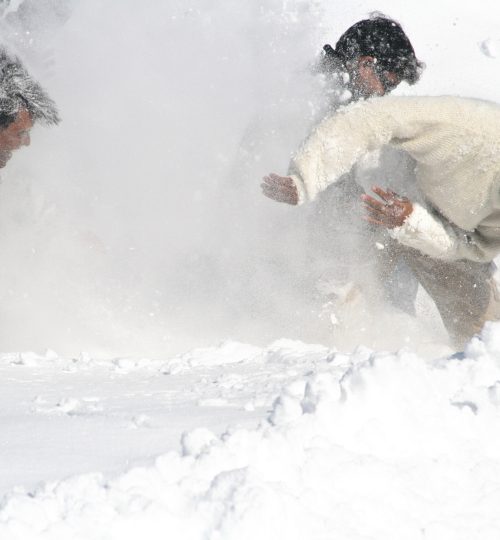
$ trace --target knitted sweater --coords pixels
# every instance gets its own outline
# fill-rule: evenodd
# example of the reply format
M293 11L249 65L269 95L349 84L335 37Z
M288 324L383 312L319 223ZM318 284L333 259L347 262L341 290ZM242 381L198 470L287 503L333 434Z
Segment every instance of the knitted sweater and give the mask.
M430 256L447 260L468 259L483 262L491 261L500 251L500 106L493 103L472 99L443 96L439 97L390 97L376 98L351 104L320 123L305 142L292 161L289 172L299 191L299 202L310 200L345 173L368 152L376 150L387 144L407 151L417 161L416 180L426 205L415 204L413 211L402 226L391 230L391 235L403 244L417 249Z

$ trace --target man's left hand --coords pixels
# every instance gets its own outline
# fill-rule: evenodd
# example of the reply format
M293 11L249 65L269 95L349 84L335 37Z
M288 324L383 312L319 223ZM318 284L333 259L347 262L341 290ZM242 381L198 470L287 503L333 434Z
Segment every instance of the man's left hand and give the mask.
M401 226L413 211L413 204L408 198L400 196L391 190L384 190L378 186L374 186L372 190L381 200L375 198L364 193L361 198L364 203L364 207L367 213L364 219L371 223L385 227L390 229Z
M297 205L299 202L299 194L294 181L291 177L286 177L278 175L274 173L271 173L264 177L261 186L263 194L267 197L276 201L286 203L292 205Z

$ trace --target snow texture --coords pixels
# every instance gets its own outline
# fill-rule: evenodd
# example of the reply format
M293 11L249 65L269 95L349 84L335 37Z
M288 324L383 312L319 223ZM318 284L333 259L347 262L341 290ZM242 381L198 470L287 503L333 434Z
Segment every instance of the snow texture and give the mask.
M33 145L17 153L2 174L0 205L0 351L0 360L0 540L256 539L429 540L498 540L500 532L500 325L490 323L457 354L449 350L439 317L420 288L416 318L369 306L354 282L324 283L323 295L333 291L345 309L318 313L308 273L313 261L304 230L308 214L264 202L258 187L261 175L286 166L291 152L327 106L324 84L310 72L321 47L373 9L372 2L271 0L260 3L186 1L11 0L0 5L1 44L21 60L57 103L64 121L57 129L33 131ZM395 94L458 95L498 101L498 2L485 0L479 6L442 0L413 3L379 0L377 8L401 22L426 68L417 86L400 85ZM334 252L340 265L368 275L373 261L356 255L354 235L342 230Z
M218 384L218 398L224 397L231 408L250 398L257 402L265 393L265 408L273 392L261 381L280 377L283 387L256 428L233 427L218 435L203 426L183 434L180 450L169 452L118 475L91 473L46 483L28 491L17 487L5 496L0 508L0 537L5 540L52 539L131 539L141 535L151 539L170 537L189 539L312 538L365 538L494 539L498 537L500 493L500 438L495 427L500 419L500 324L488 323L482 334L471 341L462 355L426 361L405 350L396 354L371 351L361 347L349 355L284 341L262 351L232 342L206 352L207 362L189 366L187 358L182 363L193 379L197 370L213 369L219 356L219 369L228 366L228 349L233 351L235 367L254 370L258 383L250 377L236 390L237 375L224 372L226 382ZM42 359L5 357L1 361L14 378L19 370L29 370L31 377L40 366L54 376L58 371L87 372L96 368L92 360L67 361L51 356ZM94 400L65 399L51 409L40 407L37 414L76 415L82 428L92 415L110 415L111 409L103 403L96 408L104 383L96 384ZM147 361L140 365L100 364L103 369L123 371L123 376L147 371L164 380L164 366ZM140 421L135 432L154 428L154 422ZM295 374L282 375L293 367ZM93 446L90 430L88 446Z

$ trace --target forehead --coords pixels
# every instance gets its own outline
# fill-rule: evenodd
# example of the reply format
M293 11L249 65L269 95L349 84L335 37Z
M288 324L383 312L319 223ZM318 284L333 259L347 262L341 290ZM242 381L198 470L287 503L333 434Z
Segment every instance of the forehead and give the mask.
M7 129L18 130L28 130L32 128L33 124L33 120L31 115L26 108L21 108L15 120Z

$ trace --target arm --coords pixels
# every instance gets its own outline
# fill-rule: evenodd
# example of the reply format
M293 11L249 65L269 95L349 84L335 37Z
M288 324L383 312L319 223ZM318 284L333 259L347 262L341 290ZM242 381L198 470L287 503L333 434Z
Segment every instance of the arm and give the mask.
M498 227L492 227L486 224L481 224L473 231L466 231L451 224L438 214L427 209L420 205L415 204L412 212L401 226L392 229L388 232L394 239L407 246L418 250L431 257L450 261L455 260L466 259L478 262L491 262L500 251L500 231Z
M415 249L433 258L444 260L450 260L467 259L479 262L490 262L500 250L500 211L496 217L494 212L473 231L465 231L453 225L440 216L437 212L433 212L416 203L412 203L408 198L399 196L391 190L386 191L375 185L372 190L381 200L365 194L361 197L367 214L365 218L368 222L387 228L391 237L408 247Z
M288 173L296 186L299 194L299 203L314 199L318 194L351 170L352 166L367 153L377 149L400 137L406 137L416 126L408 126L409 114L405 114L406 102L396 103L388 98L376 98L352 104L322 121L307 139L291 161Z
M420 165L418 173L423 196L432 201L436 211L416 205L400 224L380 224L392 229L390 234L403 244L414 248L430 256L446 260L467 259L482 262L491 261L500 251L500 195L492 195L498 187L494 175L499 164L497 147L499 114L498 108L478 101L444 96L440 97L390 97L376 98L352 104L323 121L305 142L292 161L287 182L295 184L294 201L300 203L314 199L317 194L350 170L360 157L387 144L405 149ZM463 203L457 204L457 193ZM470 183L476 175L477 181Z
M402 147L418 160L430 150L425 137L431 125L436 130L436 113L441 103L431 103L426 98L383 97L350 104L322 121L305 141L292 160L286 177L280 177L294 184L298 198L296 205L314 199L318 194L351 170L352 166L366 154L378 149L387 144ZM279 188L275 183L266 195L282 202L280 197L275 197L269 192ZM414 148L408 148L407 143L413 144Z

